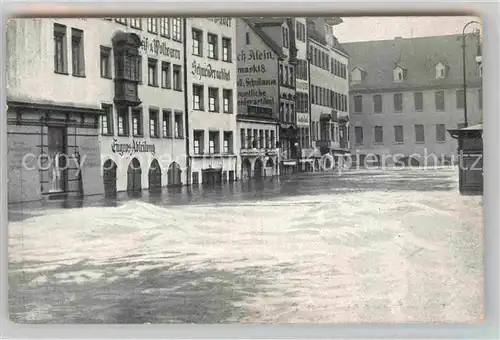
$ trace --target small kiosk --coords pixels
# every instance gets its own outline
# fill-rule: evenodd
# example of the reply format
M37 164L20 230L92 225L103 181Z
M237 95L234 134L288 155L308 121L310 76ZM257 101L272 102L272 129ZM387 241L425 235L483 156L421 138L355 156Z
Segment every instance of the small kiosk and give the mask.
M483 140L482 138L483 128L482 124L454 130L448 130L450 136L458 141L459 171L459 190L462 195L483 195Z

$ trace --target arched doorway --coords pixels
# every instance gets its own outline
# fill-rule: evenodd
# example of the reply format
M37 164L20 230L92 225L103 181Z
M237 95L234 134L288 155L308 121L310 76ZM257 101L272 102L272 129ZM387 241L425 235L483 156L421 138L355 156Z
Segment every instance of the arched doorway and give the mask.
M107 159L103 166L103 175L104 189L105 197L116 197L117 193L117 165L112 159Z
M242 178L247 179L251 177L251 165L250 161L246 158L242 161L241 169L242 173Z
M161 176L162 175L160 166L157 160L155 159L154 158L150 165L148 176L148 183L149 191L155 193L161 192L162 185L162 181Z
M127 192L132 195L137 195L141 193L142 187L141 178L142 180L142 171L140 162L137 158L133 158L129 164L127 172Z
M254 178L261 178L263 174L263 164L260 158L257 158L254 165Z
M167 175L168 175L168 186L179 186L182 184L181 177L182 172L178 163L174 162L172 162L169 167Z
M266 170L265 175L268 176L274 176L274 162L272 158L269 158L266 163Z

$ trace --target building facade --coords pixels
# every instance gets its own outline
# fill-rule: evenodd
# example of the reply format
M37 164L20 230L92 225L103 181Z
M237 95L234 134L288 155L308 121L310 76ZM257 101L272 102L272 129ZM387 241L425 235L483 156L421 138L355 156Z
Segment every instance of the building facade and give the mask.
M351 115L352 121L351 142L357 156L353 158L364 166L366 162L389 165L399 164L422 165L449 164L456 161L457 143L448 135L447 130L461 127L464 122L464 100L462 66L462 35L451 35L408 39L396 38L392 40L343 44L351 58ZM482 117L482 93L481 84L482 70L477 60L479 40L472 36L468 36L466 45L467 97L468 124L473 125L478 124Z
M345 155L349 153L348 131L349 121L349 106L348 95L349 91L348 70L349 57L333 34L332 26L338 24L338 20L319 18L311 18L307 20L308 26L308 48L310 59L310 97L311 103L310 128L311 148L304 150L303 157L307 157L308 161L312 163L314 169L319 170L334 166L334 164L326 165L319 161L322 156L327 154L332 156L331 160L335 161L335 165L340 165Z
M278 116L279 94L278 74L279 60L283 58L281 51L251 18L236 18L237 28L237 35L236 44L237 50L238 80L237 84L238 94L238 114L237 118L240 138L241 174L242 179L274 176L278 174L279 168L277 143L279 134Z
M232 182L238 179L238 171L240 160L238 153L239 147L239 141L237 137L237 103L236 99L237 87L237 64L235 43L236 33L236 24L234 18L187 18L186 23L186 66L188 122L189 127L187 148L189 160L187 182L194 186L219 184L227 181Z

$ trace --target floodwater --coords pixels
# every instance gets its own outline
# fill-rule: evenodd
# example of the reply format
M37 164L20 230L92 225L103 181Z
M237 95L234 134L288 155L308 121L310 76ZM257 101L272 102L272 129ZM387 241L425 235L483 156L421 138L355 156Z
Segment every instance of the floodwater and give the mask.
M443 167L436 170L410 169L374 170L354 170L341 174L331 172L293 175L285 178L228 184L219 189L166 191L160 196L150 196L145 192L140 200L120 197L115 203L92 197L76 204L77 208L27 204L9 206L9 295L11 320L21 323L279 323L400 322L480 322L483 317L482 198L458 195L456 169Z

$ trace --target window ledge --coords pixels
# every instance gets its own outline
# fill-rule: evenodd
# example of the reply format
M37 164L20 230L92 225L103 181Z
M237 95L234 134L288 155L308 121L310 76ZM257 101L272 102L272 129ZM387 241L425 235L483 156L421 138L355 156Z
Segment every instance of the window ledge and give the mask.
M404 142L394 142L394 145L404 145Z
M172 90L179 92L183 92L183 90L181 89L175 88Z
M67 72L54 71L55 74L64 75L69 75L69 73Z
M172 89L171 85L169 88L169 86L163 87L165 86L161 86L162 89L166 89L170 90Z
M223 62L228 63L232 63L232 60L220 60Z
M415 141L415 144L425 144L425 141Z
M72 74L72 76L80 78L86 78L86 75L84 74Z
M161 138L158 136L151 136L150 134L150 138L157 139Z
M169 135L165 136L163 136L163 138L168 139L172 139L173 137Z
M160 86L157 84L148 84L149 87L153 87L157 88Z
M107 79L112 80L112 77L110 76L105 76L101 75L102 80L103 79Z
M130 135L128 134L117 134L118 137L130 137Z
M448 142L446 140L442 140L442 141L439 140L435 142L442 144Z
M139 135L134 135L131 137L144 138L144 135L142 134L137 134Z
M177 136L179 137L175 137L175 139L182 140L185 138L182 136Z

